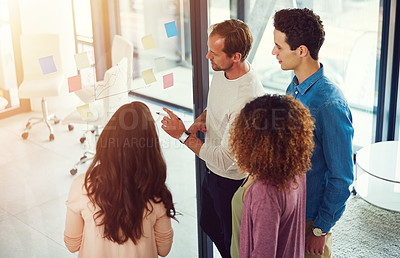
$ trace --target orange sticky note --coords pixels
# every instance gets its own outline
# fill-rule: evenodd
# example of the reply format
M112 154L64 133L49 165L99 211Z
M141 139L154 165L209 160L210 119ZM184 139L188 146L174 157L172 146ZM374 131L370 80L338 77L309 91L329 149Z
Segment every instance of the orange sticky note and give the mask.
M155 74L154 76L153 69L147 69L149 70L142 71L142 74L141 72L144 82L145 80L145 84L147 85L151 83L156 81Z
M82 75L75 75L77 76L69 77L68 79L68 83L69 91L70 93L76 91L77 91L82 89L81 76Z
M151 49L156 47L152 34L149 34L149 35L142 37L141 41L142 41L143 46L145 50Z
M173 73L169 73L171 74L164 75L163 78L163 85L164 89L168 88L174 85L174 82Z

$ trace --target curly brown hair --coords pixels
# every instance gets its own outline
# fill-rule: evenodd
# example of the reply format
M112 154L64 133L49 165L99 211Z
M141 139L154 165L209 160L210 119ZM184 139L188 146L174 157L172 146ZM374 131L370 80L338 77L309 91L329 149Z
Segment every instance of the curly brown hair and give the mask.
M143 216L152 212L152 207L147 206L150 200L156 203L162 202L166 209L166 215L171 218L175 218L175 210L171 193L166 185L166 164L163 157L154 121L149 109L144 103L135 101L124 105L117 110L103 130L97 142L96 153L92 162L86 173L84 186L91 202L98 208L94 218L98 226L104 226L104 237L111 241L121 244L131 239L135 245L143 234Z
M234 121L230 130L230 151L235 157L238 167L242 170L254 176L259 180L264 181L276 186L278 190L289 189L292 181L297 185L297 177L306 173L311 167L311 156L314 145L313 136L314 122L308 109L303 106L299 101L294 100L292 96L270 95L265 95L246 104Z

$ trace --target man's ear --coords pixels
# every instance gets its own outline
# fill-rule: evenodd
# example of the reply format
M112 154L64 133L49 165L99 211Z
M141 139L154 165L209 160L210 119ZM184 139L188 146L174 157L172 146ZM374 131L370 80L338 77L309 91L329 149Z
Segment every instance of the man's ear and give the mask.
M237 52L234 54L233 53L232 59L233 57L233 62L240 62L242 57L241 53Z
M300 45L297 49L299 54L301 57L305 57L305 56L309 55L309 51L307 47L304 45Z

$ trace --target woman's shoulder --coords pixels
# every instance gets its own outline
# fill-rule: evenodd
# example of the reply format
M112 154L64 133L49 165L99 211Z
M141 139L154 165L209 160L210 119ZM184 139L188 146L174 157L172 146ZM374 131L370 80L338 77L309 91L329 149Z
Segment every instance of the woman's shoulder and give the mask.
M84 188L85 174L80 174L74 179L71 185L71 189L70 192L81 193L84 191Z
M82 209L82 200L86 197L85 193L86 193L85 187L84 186L85 174L81 174L76 177L73 181L71 185L70 191L67 199L66 204L69 208L76 212L77 212Z
M265 200L266 197L272 198L276 198L279 193L279 192L276 187L267 182L265 182L261 180L256 180L249 188L247 195L252 196L250 197L254 200L253 201L261 200Z

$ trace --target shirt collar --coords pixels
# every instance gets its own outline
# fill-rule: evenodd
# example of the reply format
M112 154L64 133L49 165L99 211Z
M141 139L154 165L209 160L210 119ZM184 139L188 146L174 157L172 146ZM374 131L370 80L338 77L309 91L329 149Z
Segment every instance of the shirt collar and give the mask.
M320 69L313 74L304 81L303 81L299 86L297 77L295 75L292 81L296 86L296 87L301 94L304 95L306 91L308 91L320 78L324 76L324 70L323 65L324 64L320 63Z

